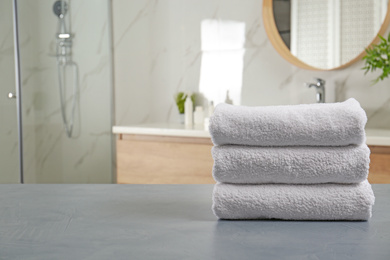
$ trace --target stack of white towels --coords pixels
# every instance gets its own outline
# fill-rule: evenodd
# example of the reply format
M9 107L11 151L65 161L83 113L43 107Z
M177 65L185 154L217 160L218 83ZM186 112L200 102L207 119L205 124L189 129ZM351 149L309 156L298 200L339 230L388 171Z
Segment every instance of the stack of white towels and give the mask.
M365 134L364 127L367 121L366 113L355 99L349 99L344 102L336 103L281 106L255 107L236 106L220 103L215 109L214 114L210 120L210 133L214 144L212 155L214 160L213 177L217 181L213 193L213 212L219 219L275 219L298 220L365 220L370 219L375 198L371 186L367 180L370 150L365 143Z

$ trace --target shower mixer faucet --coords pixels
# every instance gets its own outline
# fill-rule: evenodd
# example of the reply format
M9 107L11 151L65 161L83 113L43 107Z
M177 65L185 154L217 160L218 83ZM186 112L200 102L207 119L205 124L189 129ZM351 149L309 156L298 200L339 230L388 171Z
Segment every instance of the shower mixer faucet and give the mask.
M68 10L68 3L64 0L59 0L54 3L53 8L53 12L58 18L58 25L56 37L57 37L57 54L58 62L65 64L69 61L71 54L72 41L73 35L68 31L65 19L65 15L67 14Z
M325 103L325 80L318 78L316 78L314 79L318 82L314 83L306 83L306 84L309 88L314 87L315 87L316 91L316 99L317 103Z

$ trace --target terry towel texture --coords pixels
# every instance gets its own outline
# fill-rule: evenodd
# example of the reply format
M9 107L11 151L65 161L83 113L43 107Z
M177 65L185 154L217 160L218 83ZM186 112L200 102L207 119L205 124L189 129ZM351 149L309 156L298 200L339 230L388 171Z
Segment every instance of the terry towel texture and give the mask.
M222 219L273 219L298 220L366 220L370 218L372 207L375 199L371 186L367 181L357 184L328 184L306 185L269 184L255 185L239 185L223 184L219 183L215 185L213 193L213 204L212 208L215 215Z
M216 182L246 184L277 183L309 184L314 183L358 183L367 179L370 159L370 151L366 144L357 146L353 145L349 146L335 147L303 147L299 146L291 147L261 147L232 145L214 146L212 149L212 154L214 161L213 172L213 176Z
M217 105L211 118L209 128L213 143L217 145L229 144L263 146L337 146L343 146L353 144L359 145L365 142L365 134L364 129L367 119L366 115L359 102L352 98L344 102L334 103L293 105L283 106L250 107L229 105L224 103Z
M371 186L366 179L368 174L370 158L370 151L365 143L364 127L367 120L366 114L355 99L350 99L344 102L337 103L284 106L248 107L219 104L215 109L214 114L210 119L210 132L214 146L212 152L214 161L213 176L218 183L214 186L212 208L215 215L222 219L274 219L297 220L366 220L370 218L375 198Z

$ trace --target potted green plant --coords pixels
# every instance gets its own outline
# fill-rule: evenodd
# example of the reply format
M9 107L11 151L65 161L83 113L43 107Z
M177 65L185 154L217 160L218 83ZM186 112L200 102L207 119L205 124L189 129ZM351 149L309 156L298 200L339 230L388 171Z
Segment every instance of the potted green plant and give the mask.
M364 69L366 74L369 72L373 72L377 69L379 69L383 72L372 82L375 84L381 80L383 80L388 77L389 77L390 73L390 32L387 39L382 36L377 34L381 41L377 44L373 45L366 49L366 55L362 58L365 62L365 66L361 69Z
M174 95L174 97L180 116L180 120L183 124L184 123L184 119L185 107L184 109L185 100L187 99L188 95L183 92L179 92ZM190 97L194 105L195 99L195 94L192 94Z

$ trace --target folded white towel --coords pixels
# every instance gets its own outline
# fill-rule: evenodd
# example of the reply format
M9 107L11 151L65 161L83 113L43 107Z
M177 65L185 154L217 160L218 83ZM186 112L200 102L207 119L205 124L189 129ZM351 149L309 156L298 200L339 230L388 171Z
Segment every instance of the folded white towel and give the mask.
M232 144L262 146L295 146L299 145L318 146L341 146L353 144L361 144L365 142L365 136L364 127L367 121L366 115L359 102L352 98L344 102L338 103L310 104L279 106L251 107L229 105L224 103L217 105L211 118L209 128L213 143L217 145Z
M311 147L307 146L281 147L262 147L230 145L214 146L212 149L212 154L214 161L213 172L213 176L216 182L246 184L275 183L291 183L300 184L323 183L358 183L367 179L369 169L370 155L370 151L366 144L357 146L353 145L337 147Z
M328 184L306 185L271 184L253 185L241 185L223 184L219 183L215 185L213 193L213 204L212 208L214 213L218 218L225 219L270 219L301 220L366 220L370 218L375 198L370 184L366 181L358 184Z

